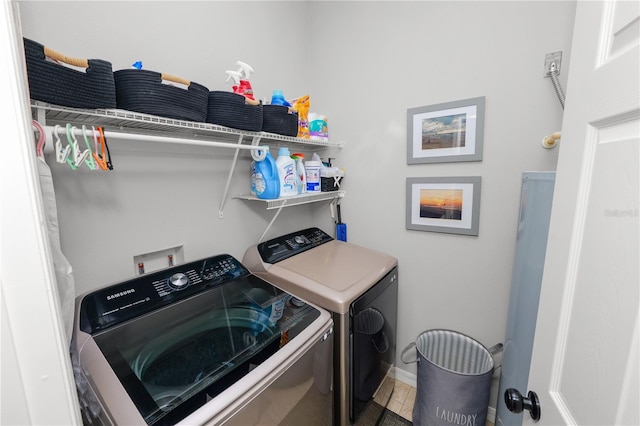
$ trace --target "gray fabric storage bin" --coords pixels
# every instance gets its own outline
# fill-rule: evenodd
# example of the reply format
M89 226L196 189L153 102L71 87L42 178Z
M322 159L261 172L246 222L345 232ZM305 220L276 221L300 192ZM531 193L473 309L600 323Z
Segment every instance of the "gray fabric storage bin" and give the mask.
M91 109L116 107L116 95L114 78L111 63L104 60L71 58L30 39L23 38L28 81L31 99L62 106ZM62 63L85 69L82 71L66 66Z
M198 122L204 122L207 116L208 94L209 92L207 88L197 83L177 77L149 70L123 69L113 72L115 84L117 108L147 114L179 120ZM164 83L178 83L184 87Z
M415 342L408 345L402 352L402 361L406 363L418 362L416 399L413 410L413 424L417 426L428 425L446 425L485 426L488 408L491 382L494 369L494 362L491 352L474 339L454 331L437 329L427 331L418 336ZM406 355L414 346L416 351L416 360L405 360ZM497 345L492 348L500 349L502 345Z

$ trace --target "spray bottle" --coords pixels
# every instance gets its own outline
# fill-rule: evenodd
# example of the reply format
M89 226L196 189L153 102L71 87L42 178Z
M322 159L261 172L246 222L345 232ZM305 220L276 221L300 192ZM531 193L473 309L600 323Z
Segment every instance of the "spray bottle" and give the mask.
M237 65L239 66L238 73L240 73L239 86L238 90L241 91L244 96L254 101L253 90L249 80L250 78L250 74L254 72L253 68L249 65L241 61L237 61Z
M240 82L241 74L241 73L237 71L228 70L224 72L228 75L228 76L224 83L228 83L231 78L233 80L234 84L232 87L233 93L239 93L238 91Z
M232 87L233 93L239 94L245 96L247 104L255 105L259 105L261 101L256 101L253 95L253 90L249 80L250 75L253 71L252 67L245 63L238 60L237 64L240 68L236 71L228 70L224 72L228 75L225 83L232 79L234 83Z
M304 154L300 153L294 153L290 156L294 159L296 167L298 188L298 194L307 193L306 186L307 188L306 178L306 174L304 164Z

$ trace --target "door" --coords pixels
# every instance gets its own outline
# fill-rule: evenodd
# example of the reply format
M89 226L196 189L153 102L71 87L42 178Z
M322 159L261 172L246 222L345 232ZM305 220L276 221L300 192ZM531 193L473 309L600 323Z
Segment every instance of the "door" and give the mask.
M0 424L30 424L65 425L82 424L65 333L59 306L54 273L37 175L30 121L28 89L17 6L14 2L0 0L0 54L3 59L0 66L0 126L2 130L3 152L0 161L0 322L1 329L0 362Z
M528 389L537 392L540 401L542 425L578 424L616 425L640 423L639 402L639 240L640 142L639 1L586 2L578 1L559 159L540 303ZM525 414L523 424L535 424L530 416Z

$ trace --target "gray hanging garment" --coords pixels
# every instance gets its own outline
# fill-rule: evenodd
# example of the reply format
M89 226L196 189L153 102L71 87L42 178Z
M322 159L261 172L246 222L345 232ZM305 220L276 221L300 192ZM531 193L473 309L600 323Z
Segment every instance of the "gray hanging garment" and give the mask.
M70 344L72 333L74 309L75 289L72 267L62 252L60 245L60 240L57 213L57 208L51 171L43 157L38 156L37 160L42 196L46 227L48 232L52 257L54 268L60 306L63 322L68 344Z

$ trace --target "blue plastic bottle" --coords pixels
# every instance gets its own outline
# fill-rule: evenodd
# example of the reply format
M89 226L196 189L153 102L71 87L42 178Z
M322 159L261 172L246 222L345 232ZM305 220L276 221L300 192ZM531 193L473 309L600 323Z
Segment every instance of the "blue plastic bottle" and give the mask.
M271 155L268 147L265 147L266 151L266 157L261 161L255 161L255 192L257 197L261 199L277 199L280 195L280 183L276 161Z

